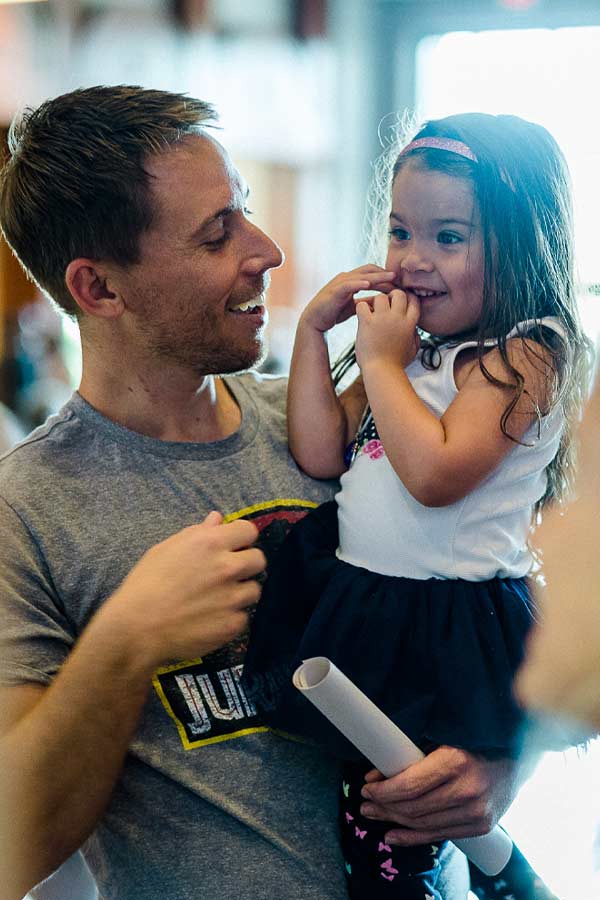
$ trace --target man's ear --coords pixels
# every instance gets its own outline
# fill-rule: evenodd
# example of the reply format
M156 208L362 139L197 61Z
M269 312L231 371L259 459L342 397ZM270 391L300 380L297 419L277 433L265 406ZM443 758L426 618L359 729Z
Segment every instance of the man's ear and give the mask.
M94 317L111 319L119 317L124 309L124 303L119 293L107 288L107 272L97 261L85 258L77 258L68 264L65 274L65 281L68 288L75 301L84 313Z

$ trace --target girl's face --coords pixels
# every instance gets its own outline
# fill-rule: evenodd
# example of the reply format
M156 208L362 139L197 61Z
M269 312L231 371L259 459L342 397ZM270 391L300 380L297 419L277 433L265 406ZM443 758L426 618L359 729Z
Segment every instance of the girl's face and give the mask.
M419 328L435 336L448 336L473 329L479 320L483 303L484 245L480 217L471 182L467 179L429 170L414 162L404 163L393 183L389 244L385 268L396 273L395 282L400 289L415 296L420 304Z

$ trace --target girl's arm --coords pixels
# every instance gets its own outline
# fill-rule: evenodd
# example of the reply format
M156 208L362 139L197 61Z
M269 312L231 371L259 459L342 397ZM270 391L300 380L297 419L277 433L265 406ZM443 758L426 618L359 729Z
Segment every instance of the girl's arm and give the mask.
M338 397L332 380L326 333L337 324L346 320L355 313L354 294L359 291L371 289L389 290L394 274L374 265L366 265L349 272L338 275L317 294L302 313L297 330L290 371L287 408L290 450L298 463L309 475L318 478L338 477L345 469L344 450L354 435L366 402L362 381L360 378Z
M377 297L372 305L358 302L359 330L356 344L357 356L376 426L390 462L405 486L417 501L427 506L445 506L462 499L495 469L516 443L501 431L501 417L511 397L510 390L493 384L483 375L476 359L461 372L458 395L439 420L416 394L404 370L415 354L415 329L419 314L419 302L400 291L393 291L389 297ZM510 417L507 428L513 438L519 440L537 416L537 409L546 410L549 398L552 371L550 353L537 344L516 339L507 342L507 351L512 364L524 377L524 391ZM485 355L486 369L502 382L510 378L498 350L494 349Z

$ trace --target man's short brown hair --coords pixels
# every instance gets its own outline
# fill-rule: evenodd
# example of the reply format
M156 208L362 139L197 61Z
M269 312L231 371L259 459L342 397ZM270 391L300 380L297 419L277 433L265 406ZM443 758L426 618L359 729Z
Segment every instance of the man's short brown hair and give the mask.
M123 266L139 261L139 236L152 226L155 213L150 190L150 177L143 165L147 156L162 151L189 134L202 133L203 126L217 118L212 105L182 94L121 85L80 89L44 102L38 109L27 109L12 125L9 134L10 156L0 178L0 228L30 277L70 315L78 315L78 308L65 283L65 271L70 261L79 257L110 260Z

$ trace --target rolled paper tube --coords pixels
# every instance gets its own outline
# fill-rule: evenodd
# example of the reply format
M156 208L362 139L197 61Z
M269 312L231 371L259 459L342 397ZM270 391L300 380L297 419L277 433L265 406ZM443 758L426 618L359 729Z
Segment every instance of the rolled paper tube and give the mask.
M366 758L387 777L396 775L412 764L422 759L424 754L369 698L326 657L315 657L305 661L293 674L293 683ZM506 865L512 853L512 841L506 832L496 826L489 834L453 841L486 875L496 876Z

